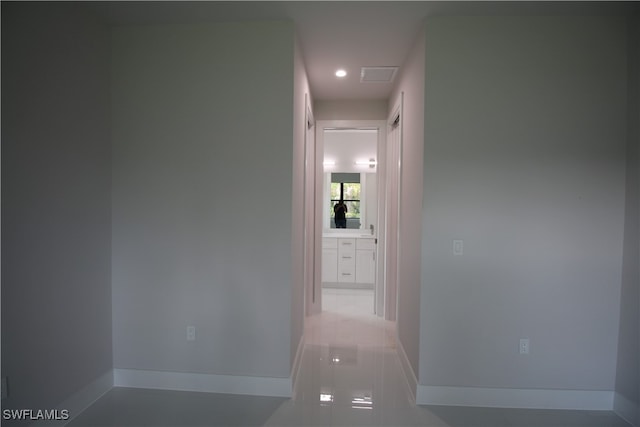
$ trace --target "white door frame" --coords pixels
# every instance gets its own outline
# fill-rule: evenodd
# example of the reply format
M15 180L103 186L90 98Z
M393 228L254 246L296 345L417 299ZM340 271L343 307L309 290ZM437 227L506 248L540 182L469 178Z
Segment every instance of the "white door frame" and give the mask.
M303 271L305 310L307 316L319 313L321 309L321 291L318 280L320 271L318 259L318 242L316 230L316 224L318 220L316 205L316 184L315 180L317 164L316 154L315 123L308 94L305 94L305 126L304 149L303 196Z
M378 129L377 183L378 195L378 215L375 234L378 240L377 251L376 277L374 311L379 317L384 315L384 301L386 297L385 274L384 238L385 233L384 220L385 205L384 196L386 185L382 185L385 181L386 149L387 121L383 120L317 120L315 128L315 191L316 195L315 202L316 225L315 227L316 269L315 281L312 287L321 295L321 262L323 229L322 224L324 169L323 163L324 151L324 140L323 133L325 128L342 129Z

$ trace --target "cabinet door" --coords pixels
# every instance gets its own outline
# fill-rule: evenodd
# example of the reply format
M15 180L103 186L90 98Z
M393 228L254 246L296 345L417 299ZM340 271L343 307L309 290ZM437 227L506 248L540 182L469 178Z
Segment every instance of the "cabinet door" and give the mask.
M322 282L338 282L338 252L337 248L323 248L322 253Z
M356 250L356 283L364 283L371 284L375 283L375 252L372 250Z

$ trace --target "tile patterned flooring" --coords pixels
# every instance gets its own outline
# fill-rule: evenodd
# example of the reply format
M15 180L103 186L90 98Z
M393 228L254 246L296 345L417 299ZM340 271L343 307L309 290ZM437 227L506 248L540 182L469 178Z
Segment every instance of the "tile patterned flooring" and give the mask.
M612 412L505 409L429 406L418 406L413 403L396 351L393 324L373 315L373 292L364 290L323 289L323 313L309 318L305 326L305 343L300 371L292 399L154 390L115 388L68 425L73 427L82 426L349 426L517 427L630 427Z

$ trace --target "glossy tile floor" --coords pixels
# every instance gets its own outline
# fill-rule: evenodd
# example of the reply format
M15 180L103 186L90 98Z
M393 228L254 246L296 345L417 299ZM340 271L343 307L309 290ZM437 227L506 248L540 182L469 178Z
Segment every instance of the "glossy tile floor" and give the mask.
M303 426L359 426L522 427L631 427L611 412L585 411L565 411L419 406L412 402L396 351L394 333L395 325L373 315L373 293L366 290L323 289L323 314L309 318L305 326L305 345L299 374L292 399L153 390L114 388L85 412L71 422L69 426Z

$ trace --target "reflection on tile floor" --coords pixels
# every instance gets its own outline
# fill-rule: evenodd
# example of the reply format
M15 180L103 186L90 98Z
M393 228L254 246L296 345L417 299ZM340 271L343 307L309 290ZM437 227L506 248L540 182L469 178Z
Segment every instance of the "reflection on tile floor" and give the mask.
M324 288L322 296L323 312L319 315L309 317L305 325L305 345L298 379L295 386L293 399L279 408L267 422L268 426L329 425L430 425L430 414L414 405L396 353L395 324L373 315L373 290Z
M372 314L373 296L372 291L323 289L324 312L309 318L305 325L305 343L300 370L292 399L120 388L113 389L69 425L73 427L82 426L367 426L513 427L631 427L611 412L505 409L429 406L418 406L414 404L396 352L395 325Z

